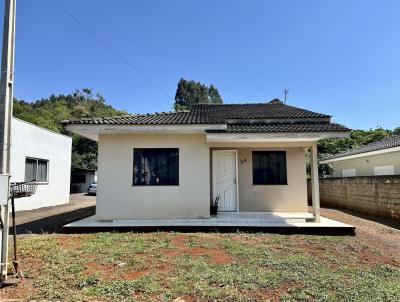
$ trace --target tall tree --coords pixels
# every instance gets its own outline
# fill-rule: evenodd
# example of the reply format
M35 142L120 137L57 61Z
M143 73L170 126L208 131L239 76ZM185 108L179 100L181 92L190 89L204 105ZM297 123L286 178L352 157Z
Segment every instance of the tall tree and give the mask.
M177 90L175 95L174 110L181 110L188 109L191 105L196 104L222 104L223 102L218 90L212 83L209 87L202 83L191 80L185 80L182 77L178 83Z

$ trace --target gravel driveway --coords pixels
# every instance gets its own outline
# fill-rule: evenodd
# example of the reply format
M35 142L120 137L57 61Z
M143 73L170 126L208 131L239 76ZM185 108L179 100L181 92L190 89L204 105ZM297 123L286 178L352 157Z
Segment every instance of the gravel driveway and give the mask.
M321 208L321 215L339 221L350 224L356 227L356 237L368 246L375 247L380 250L384 250L388 252L388 254L393 253L400 256L400 222L398 221L384 219L380 219L376 217L370 217L344 210Z

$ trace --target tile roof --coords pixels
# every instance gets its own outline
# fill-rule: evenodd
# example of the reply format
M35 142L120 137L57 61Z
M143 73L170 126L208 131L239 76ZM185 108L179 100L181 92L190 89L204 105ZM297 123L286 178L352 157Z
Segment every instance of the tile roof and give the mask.
M318 113L303 109L283 104L269 103L252 103L250 104L202 104L194 105L188 110L184 111L166 112L147 114L137 114L121 116L92 118L72 119L60 122L65 125L70 124L102 124L125 125L169 125L192 124L225 124L229 119L300 119L315 118L330 119L329 115Z
M322 123L312 122L307 123L303 122L301 123L271 123L249 124L228 124L226 130L208 130L205 132L212 133L263 133L286 132L346 132L351 130L342 125L333 123L326 122Z
M375 151L398 147L400 146L400 135L393 135L393 136L383 139L379 141L375 142L356 148L350 150L345 152L339 153L331 157L324 159L324 161L343 157L370 152Z

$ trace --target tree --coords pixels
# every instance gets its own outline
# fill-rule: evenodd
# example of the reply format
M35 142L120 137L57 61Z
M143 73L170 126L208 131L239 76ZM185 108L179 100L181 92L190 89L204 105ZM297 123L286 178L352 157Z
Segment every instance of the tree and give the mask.
M183 110L188 109L191 105L196 104L222 104L223 102L218 90L212 83L209 87L202 83L191 80L185 80L182 77L178 83L177 90L175 96L174 110Z
M284 104L279 98L275 98L273 99L268 103L273 104Z
M400 127L396 127L393 131L393 134L396 135L400 135Z
M106 104L104 97L99 94L94 94L92 89L87 89L77 90L71 94L65 95L52 95L48 98L39 100L29 103L22 100L14 99L13 110L13 115L18 118L62 134L72 135L72 167L77 168L81 168L96 169L97 165L97 143L76 134L72 134L64 130L60 123L61 120L76 118L93 117L119 115L126 114L126 112L117 110L111 106Z

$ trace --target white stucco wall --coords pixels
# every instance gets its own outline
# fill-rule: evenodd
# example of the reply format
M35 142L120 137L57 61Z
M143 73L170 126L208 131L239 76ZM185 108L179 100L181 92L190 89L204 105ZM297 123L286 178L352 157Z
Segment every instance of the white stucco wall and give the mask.
M343 170L350 169L355 169L355 176L374 176L374 167L389 166L393 166L394 175L400 175L400 152L395 152L387 153L378 155L359 157L359 158L337 161L333 162L332 165L334 172L334 177L343 177Z
M209 206L211 195L211 163L210 158L212 149L223 149L238 150L238 160L239 210L251 212L307 212L307 200L306 171L304 147L306 143L289 144L279 147L279 143L269 144L228 144L206 143L204 135L160 135L156 134L148 135L143 134L133 135L123 134L117 135L100 135L99 140L98 180L96 215L98 220L129 219L164 219L209 217ZM132 186L133 176L133 148L179 148L179 186ZM252 154L253 150L273 150L286 151L288 185L252 185Z
M306 166L305 161L305 151L301 148L240 148L238 151L239 163L238 167L239 199L239 207L240 211L249 212L308 212L307 199ZM286 151L287 178L287 185L253 185L252 151Z
M192 135L159 135L155 134L151 135L121 135L99 135L99 142L97 200L96 215L98 220L127 219L157 219L180 218L192 218L209 217L210 183L209 149L206 143L204 134ZM179 148L179 186L132 186L133 176L133 148Z
M13 118L12 123L11 150L11 182L20 182L25 180L25 161L26 157L30 157L48 160L48 183L39 185L36 192L33 196L24 198L16 199L16 210L26 210L57 205L64 204L69 202L70 179L71 155L72 142L71 138L39 127L21 120Z

